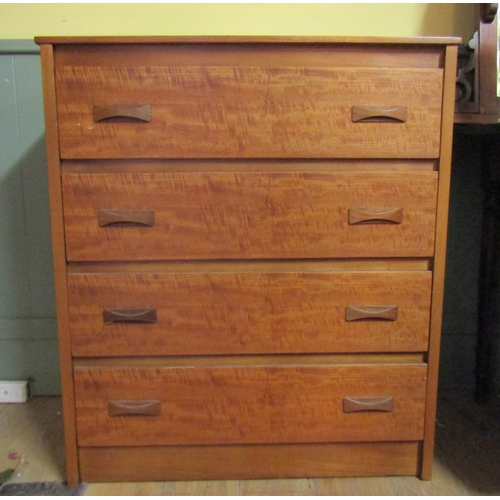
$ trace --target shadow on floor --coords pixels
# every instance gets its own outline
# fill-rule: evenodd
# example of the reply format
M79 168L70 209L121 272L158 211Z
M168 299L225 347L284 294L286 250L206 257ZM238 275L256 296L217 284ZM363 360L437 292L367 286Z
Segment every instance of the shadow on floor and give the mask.
M454 392L441 392L438 403L436 437L435 458L468 487L483 495L500 495L500 397L496 396L488 405L481 406L475 403L472 394Z

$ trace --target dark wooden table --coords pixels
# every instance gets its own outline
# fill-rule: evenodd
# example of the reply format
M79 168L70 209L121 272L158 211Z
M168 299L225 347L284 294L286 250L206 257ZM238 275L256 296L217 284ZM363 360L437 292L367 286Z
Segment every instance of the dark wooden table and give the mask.
M484 193L481 238L478 316L475 374L475 398L478 403L484 404L488 401L493 389L493 356L495 345L495 338L498 333L497 323L499 318L496 303L498 298L500 243L500 124L455 124L455 139L458 140L461 135L475 136L480 143L481 153L481 183Z
M500 249L500 100L498 93L498 84L499 72L497 67L499 54L498 31L498 4L477 4L478 20L477 31L469 42L459 49L459 68L457 76L457 86L455 110L455 141L463 134L476 137L481 149L481 181L484 192L480 263L478 318L475 395L476 402L483 404L488 401L493 389L493 357L495 345L495 337L499 331L496 327L498 317L496 303L499 277L498 264Z

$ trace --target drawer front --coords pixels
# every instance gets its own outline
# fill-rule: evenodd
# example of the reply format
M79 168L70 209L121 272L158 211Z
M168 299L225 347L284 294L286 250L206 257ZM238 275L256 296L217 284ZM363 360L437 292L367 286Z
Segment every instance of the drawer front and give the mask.
M424 412L426 385L426 364L394 365L253 366L197 367L107 368L78 368L74 371L78 442L80 446L186 445L366 441L413 441L423 439Z
M294 66L270 66L264 61L255 65L193 65L189 59L171 66L139 66L136 60L125 61L109 66L76 65L56 67L57 101L61 158L89 158L439 158L443 73L442 69L388 68L345 68Z
M225 259L364 257L428 257L433 256L437 183L437 172L375 172L309 173L210 173L64 174L62 179L67 257L69 261Z
M427 350L431 283L431 272L414 272L228 273L69 274L68 278L69 308L72 351L74 356L105 356L287 353L350 352L422 352Z

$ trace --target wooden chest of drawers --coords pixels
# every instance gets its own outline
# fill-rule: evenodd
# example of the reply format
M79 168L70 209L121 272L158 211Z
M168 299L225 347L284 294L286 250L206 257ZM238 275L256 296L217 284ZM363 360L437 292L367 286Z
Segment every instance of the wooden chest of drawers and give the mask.
M42 53L68 477L69 482L360 475L431 475L444 270L456 51L456 39L244 38L38 38Z

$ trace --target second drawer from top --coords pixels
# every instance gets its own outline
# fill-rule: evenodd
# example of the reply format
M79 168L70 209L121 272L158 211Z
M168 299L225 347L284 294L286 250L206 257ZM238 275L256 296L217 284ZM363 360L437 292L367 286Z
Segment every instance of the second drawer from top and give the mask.
M434 252L435 219L438 172L241 172L183 173L65 173L62 178L67 259L73 261L226 259L362 258L372 257L431 257Z

